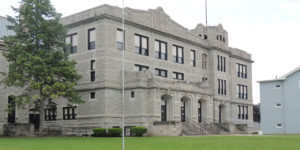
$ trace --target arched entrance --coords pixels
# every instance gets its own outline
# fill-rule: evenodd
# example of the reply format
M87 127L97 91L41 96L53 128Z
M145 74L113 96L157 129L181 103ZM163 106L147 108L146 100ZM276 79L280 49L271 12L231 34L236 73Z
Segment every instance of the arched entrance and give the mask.
M185 96L181 98L181 106L180 104L181 108L180 106L181 110L180 108L181 112L180 112L181 114L181 122L185 122L190 119L192 119L191 116L191 106L192 108L191 103L191 99Z
M161 96L161 121L168 121L173 119L173 108L172 97L169 95L165 94Z
M224 104L220 104L219 107L219 113L218 111L219 115L217 116L219 116L218 120L220 124L221 123L225 121L225 105Z
M199 123L204 122L208 119L206 119L207 111L207 101L205 99L202 99L198 100L198 121Z

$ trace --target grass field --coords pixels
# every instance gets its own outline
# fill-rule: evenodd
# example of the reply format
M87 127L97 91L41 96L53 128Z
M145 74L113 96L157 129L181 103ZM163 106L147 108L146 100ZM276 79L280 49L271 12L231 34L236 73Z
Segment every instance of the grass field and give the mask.
M294 136L290 135L288 136L275 135L271 136L212 136L190 137L142 137L138 138L132 137L126 137L125 140L126 146L126 150L300 150L300 135L296 135ZM122 138L93 138L71 137L47 137L43 138L0 138L0 150L122 150Z

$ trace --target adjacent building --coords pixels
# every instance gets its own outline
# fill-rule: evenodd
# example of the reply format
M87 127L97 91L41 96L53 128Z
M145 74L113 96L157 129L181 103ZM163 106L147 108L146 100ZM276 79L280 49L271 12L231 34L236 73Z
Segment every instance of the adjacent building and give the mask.
M228 46L228 33L221 25L215 26L205 26L199 23L195 29L189 30L173 20L159 6L157 9L141 10L125 8L125 27L122 31L122 8L108 5L102 5L97 7L62 18L61 23L68 28L68 34L65 41L72 46L66 51L70 52L70 58L76 60L78 72L83 77L79 82L77 88L79 93L86 102L80 105L71 105L65 100L53 100L56 104L55 108L45 108L45 128L50 126L71 127L121 127L122 107L122 50L124 46L125 64L125 119L126 133L133 126L146 126L150 135L178 135L182 133L183 124L187 122L198 124L204 123L221 124L233 133L239 130L249 132L248 128L253 122L252 85L252 62L251 55L244 51ZM16 109L15 122L35 122L36 112L29 111L21 113ZM2 105L0 107L5 107L9 100L9 96L14 94L12 90L0 95ZM1 111L4 115L0 116L0 123L6 123L10 118L6 112ZM30 105L27 109L31 110L34 106Z
M260 98L261 104L260 102L261 120L261 129L264 134L300 134L300 118L299 120L300 112L300 66L280 78L272 80L259 81L260 85Z

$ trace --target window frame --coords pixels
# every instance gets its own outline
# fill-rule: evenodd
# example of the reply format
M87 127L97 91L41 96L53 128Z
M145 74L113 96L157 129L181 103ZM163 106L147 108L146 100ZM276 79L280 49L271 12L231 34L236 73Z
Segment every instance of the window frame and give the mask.
M207 54L203 53L202 54L202 69L206 70L207 68Z
M237 98L244 99L248 99L248 87L245 85L237 84Z
M154 57L156 58L164 60L168 60L168 52L167 48L168 48L167 42L166 42L159 40L156 39L154 42L154 46L155 45L157 41L158 43L158 52L156 49L156 45L154 48L154 54L155 52ZM162 44L165 44L165 51L167 52L163 53L162 50ZM161 57L164 55L162 54L165 54L165 58ZM157 55L155 54L158 53Z
M173 79L181 80L184 80L184 73L177 72L173 71L173 77L172 75ZM180 74L182 78L178 78L180 77ZM175 79L174 77L175 74Z
M145 36L138 34L134 34L134 49L136 50L134 50L136 54L144 55L145 56L149 56L149 38ZM146 42L147 46L146 46L147 48L145 50L145 54L143 54L143 44L142 39L146 39L148 41ZM138 48L135 44L135 37L138 37L139 41L139 46ZM137 51L138 49L138 53Z
M57 118L57 108L54 109L46 108L44 110L44 117L45 121L56 121L57 120L56 116Z
M184 48L181 46L180 46L173 44L172 48L173 62L181 64L184 64ZM179 51L180 47L182 51L182 57L179 57ZM175 49L175 53L176 53L174 57L174 47ZM181 61L182 62L179 61L180 59Z
M116 32L117 39L116 37L117 46L117 50L121 50L125 50L125 30L123 30L119 28L117 28L117 34ZM118 41L119 36L118 38L118 32L121 32L123 36L123 37L122 41ZM120 49L119 46L120 42L122 44L122 48Z
M96 32L95 28L90 28L92 29L88 29L88 50L92 50L96 48ZM91 34L92 30L94 32L95 38L94 36L95 40L93 41L91 41Z
M72 106L74 107L66 106L68 107L63 107L63 120L75 120L77 115L77 106ZM67 110L67 114L65 114L65 110Z
M189 54L191 54L190 58L191 56L190 60L191 58L190 62L190 65L194 67L196 67L196 51L194 50L189 51L192 52ZM193 54L193 59L192 57Z
M73 33L68 35L65 37L65 43L67 43L67 38L70 38L70 42L69 40L70 43L69 43L66 51L69 51L71 55L72 54L77 53L78 47L77 49L78 45L78 37L77 33ZM76 36L77 40L76 38L77 42L76 46L73 46L74 36Z
M91 60L90 63L90 81L92 82L96 81L96 74L95 76L96 65L95 60Z
M155 68L155 76L157 76L167 78L168 76L168 71L164 69ZM162 72L165 72L165 76L162 76ZM158 75L157 73L158 70Z
M149 66L139 65L140 64L135 64L134 67L134 71L138 72L143 71L143 69L148 70L149 70ZM138 71L136 69L138 66Z

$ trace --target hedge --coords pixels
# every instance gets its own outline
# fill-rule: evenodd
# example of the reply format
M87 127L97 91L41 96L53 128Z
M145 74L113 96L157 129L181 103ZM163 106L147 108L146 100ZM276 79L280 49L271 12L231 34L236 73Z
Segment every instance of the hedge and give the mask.
M113 136L121 136L122 132L122 128L108 128L108 132Z
M130 131L135 135L137 136L141 136L145 133L147 133L147 128L145 127L131 127Z
M104 136L105 135L106 129L104 128L94 128L93 131L95 136Z

